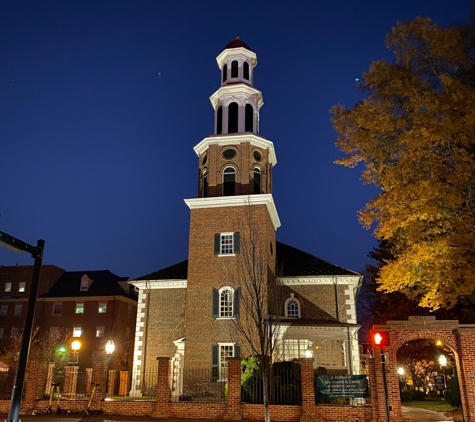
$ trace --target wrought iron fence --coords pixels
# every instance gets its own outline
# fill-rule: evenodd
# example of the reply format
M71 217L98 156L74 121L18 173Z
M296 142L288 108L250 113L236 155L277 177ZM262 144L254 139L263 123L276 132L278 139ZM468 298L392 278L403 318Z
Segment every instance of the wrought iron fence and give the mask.
M269 403L274 404L301 404L302 400L301 374L300 369L300 364L297 362L280 362L273 365L269 378ZM261 372L257 370L247 371L242 373L241 382L241 401L245 403L263 403L263 381Z
M16 368L11 368L5 371L4 370L0 371L0 399L7 399L11 398L11 395L14 383L15 374Z
M172 389L172 401L209 403L222 403L226 402L227 396L227 382L218 380L213 374L211 369L188 369L184 370L176 367L173 372Z
M63 400L81 400L88 399L92 389L92 373L89 371L78 371L76 367L66 367L62 370L58 370L54 371L51 377L47 378L44 392L44 396L49 397L52 393L55 399L60 398Z
M115 400L155 400L156 396L157 375L157 369L155 366L144 371L127 371L109 370L106 383L106 397Z

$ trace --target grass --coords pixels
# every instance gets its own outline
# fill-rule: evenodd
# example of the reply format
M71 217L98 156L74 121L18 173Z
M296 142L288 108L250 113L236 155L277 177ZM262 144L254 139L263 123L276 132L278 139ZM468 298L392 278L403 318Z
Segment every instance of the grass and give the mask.
M404 406L415 407L438 412L446 412L454 410L452 406L445 401L433 400L423 400L421 401L406 401L402 403Z

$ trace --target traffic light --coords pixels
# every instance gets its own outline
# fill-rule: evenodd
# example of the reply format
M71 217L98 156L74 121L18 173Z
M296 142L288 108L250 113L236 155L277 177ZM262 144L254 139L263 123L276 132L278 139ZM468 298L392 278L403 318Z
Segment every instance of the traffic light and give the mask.
M389 336L389 332L386 331L374 330L371 333L371 339L373 346L381 347L390 345Z

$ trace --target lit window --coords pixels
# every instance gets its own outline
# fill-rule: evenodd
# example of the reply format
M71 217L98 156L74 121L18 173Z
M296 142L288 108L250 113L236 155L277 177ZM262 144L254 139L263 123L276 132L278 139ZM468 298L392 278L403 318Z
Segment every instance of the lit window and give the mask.
M53 305L53 309L52 314L55 315L61 315L62 305L61 303L54 303Z
M73 337L81 337L82 333L82 331L81 327L74 327L73 330Z
M297 299L295 298L294 297L294 293L291 293L291 297L285 301L285 316L289 318L300 318L300 305Z
M96 337L104 337L104 335L105 327L103 326L97 326L96 329Z
M76 307L75 312L77 314L83 314L84 312L84 303L76 303Z
M18 336L19 334L19 328L17 327L12 327L11 330L11 336L14 337Z
M4 337L4 328L0 328L0 339L3 339Z
M234 317L233 316L233 290L229 287L227 287L220 290L220 296L219 317L224 318Z
M26 284L26 282L19 282L19 284L18 291L21 292L25 292Z
M1 305L0 310L0 316L4 317L7 316L8 310L8 305Z
M10 282L5 282L4 292L11 292L12 288L12 283Z
M107 311L107 303L105 302L101 302L100 304L99 302L98 309L98 313L106 313Z
M22 306L20 303L19 305L15 305L14 312L13 316L21 316L22 312Z

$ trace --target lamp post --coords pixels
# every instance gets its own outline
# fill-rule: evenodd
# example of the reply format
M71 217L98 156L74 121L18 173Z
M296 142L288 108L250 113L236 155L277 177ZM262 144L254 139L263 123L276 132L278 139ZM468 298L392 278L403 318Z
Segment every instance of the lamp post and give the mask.
M81 346L81 342L78 340L76 340L71 343L71 348L73 351L73 364L74 362L77 366L78 365L79 351L79 350Z
M439 358L439 363L442 369L444 381L444 389L446 386L446 379L445 368L447 364L447 360L446 356L442 354Z
M45 241L41 239L37 241L37 247L28 244L4 232L0 231L0 245L5 247L18 253L25 251L31 254L34 261L34 265L31 285L28 299L28 303L22 336L16 372L8 417L8 422L19 422L19 413L20 409L22 392L28 356L31 343L31 338L36 302L37 293L42 262L43 253Z
M106 353L108 357L108 364L106 380L106 393L109 394L109 383L110 363L112 354L115 350L115 345L114 341L111 339L106 342L105 349Z

